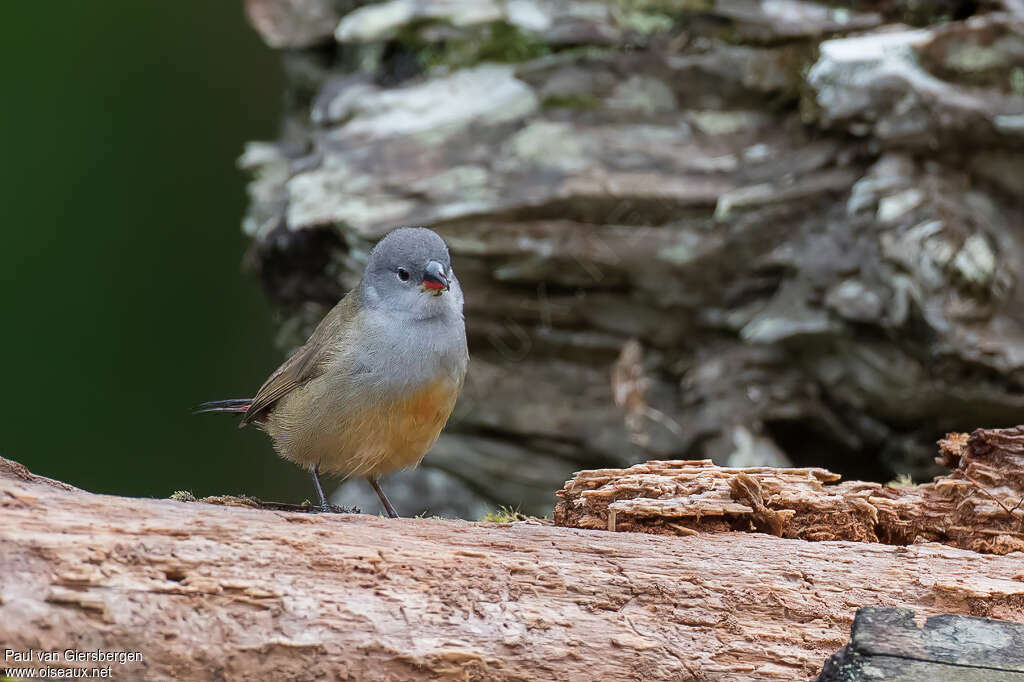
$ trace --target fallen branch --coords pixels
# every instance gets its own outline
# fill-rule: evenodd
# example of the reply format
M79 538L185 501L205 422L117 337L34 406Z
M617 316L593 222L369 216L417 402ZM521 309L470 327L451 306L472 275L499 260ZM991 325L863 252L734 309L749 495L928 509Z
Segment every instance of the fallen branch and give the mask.
M29 473L18 464L0 458L0 642L10 650L141 652L142 660L113 665L113 679L345 679L368 680L451 679L813 680L828 657L845 645L855 610L866 605L900 605L925 616L949 612L1024 622L1024 571L1020 557L987 555L932 543L901 547L875 543L811 542L753 533L697 533L684 537L586 531L528 522L505 524L304 513L198 503L93 495ZM778 514L769 477L757 472L764 508ZM784 523L783 535L803 514L800 509ZM709 519L686 520L704 531Z

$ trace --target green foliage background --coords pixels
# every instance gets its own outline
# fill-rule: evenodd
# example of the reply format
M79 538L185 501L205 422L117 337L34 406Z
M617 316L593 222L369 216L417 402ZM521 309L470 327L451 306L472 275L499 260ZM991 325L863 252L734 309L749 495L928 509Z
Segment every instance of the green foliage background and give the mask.
M266 439L252 428L239 432L230 418L190 416L189 408L201 400L249 395L280 358L272 344L272 314L253 278L239 267L247 244L238 227L245 204L244 177L233 165L246 140L275 138L282 90L279 57L266 48L245 21L241 2L105 2L3 3L0 7L0 126L4 140L0 182L0 455L18 460L34 471L95 491L161 497L183 488L199 495L242 491L264 497L307 495L305 475L273 456Z

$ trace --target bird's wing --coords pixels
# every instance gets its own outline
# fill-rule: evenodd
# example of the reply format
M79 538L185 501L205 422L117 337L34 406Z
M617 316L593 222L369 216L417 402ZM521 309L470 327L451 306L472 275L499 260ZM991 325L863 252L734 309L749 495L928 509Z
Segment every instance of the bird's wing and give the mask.
M358 312L355 296L351 291L320 322L306 343L288 358L262 385L243 416L241 426L263 417L276 402L297 388L320 376L338 347L338 342L345 337Z

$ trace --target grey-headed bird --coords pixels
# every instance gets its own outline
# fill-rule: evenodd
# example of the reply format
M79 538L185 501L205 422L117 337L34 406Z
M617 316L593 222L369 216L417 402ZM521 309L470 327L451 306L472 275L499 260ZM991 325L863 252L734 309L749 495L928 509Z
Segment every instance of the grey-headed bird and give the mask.
M279 455L310 471L324 511L330 509L320 483L319 474L367 477L391 518L398 514L378 484L378 477L419 463L436 440L452 412L464 380L468 362L462 291L453 271L447 246L438 234L425 228L399 228L386 235L371 251L361 280L321 321L306 343L277 368L252 398L207 402L195 411L243 413L240 427L254 422L269 434Z

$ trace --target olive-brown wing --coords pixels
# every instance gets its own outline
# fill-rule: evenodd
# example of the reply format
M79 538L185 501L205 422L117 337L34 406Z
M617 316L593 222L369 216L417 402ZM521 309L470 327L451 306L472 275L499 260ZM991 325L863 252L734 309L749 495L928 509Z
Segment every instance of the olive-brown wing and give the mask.
M289 357L262 385L243 416L241 426L263 418L279 400L297 388L320 376L337 350L339 340L345 338L358 313L354 294L350 291L321 321L305 344Z

